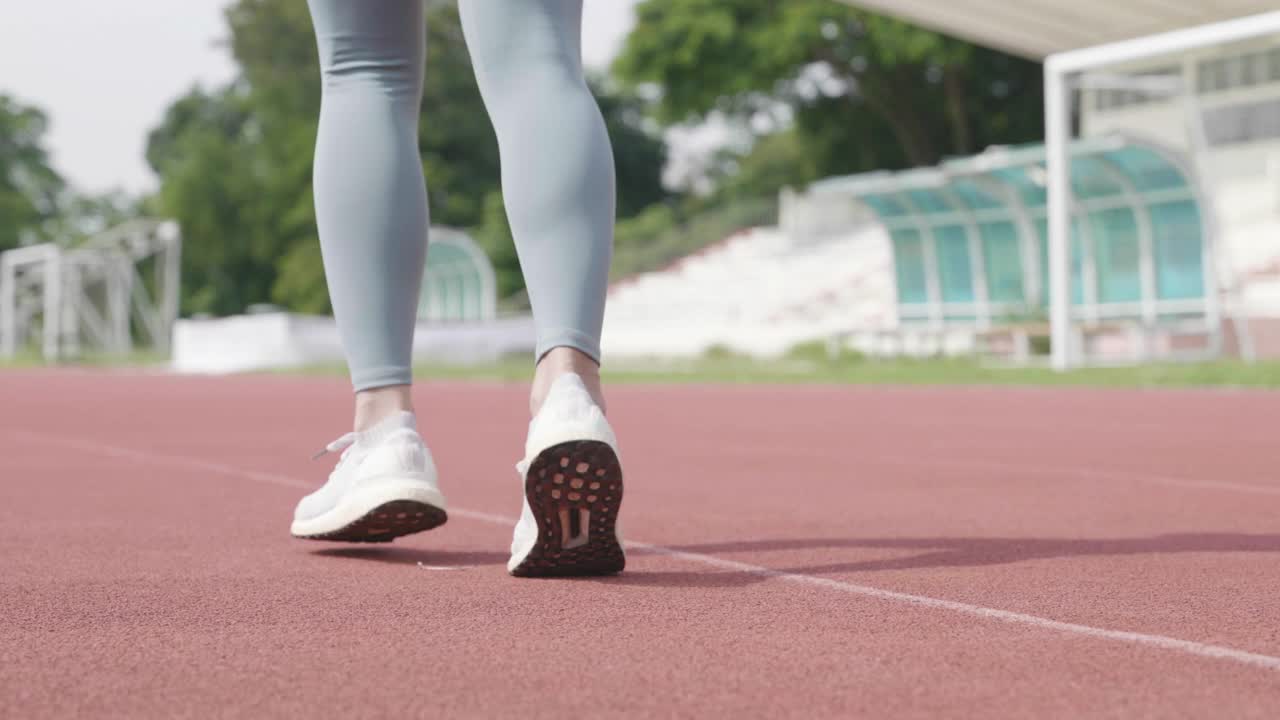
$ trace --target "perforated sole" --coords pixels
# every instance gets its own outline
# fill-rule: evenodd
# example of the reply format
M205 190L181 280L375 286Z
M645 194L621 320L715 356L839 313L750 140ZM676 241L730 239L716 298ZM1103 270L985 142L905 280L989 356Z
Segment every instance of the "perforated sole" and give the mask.
M396 500L379 505L354 521L337 530L319 534L294 535L302 539L362 543L378 543L389 542L399 537L432 529L444 524L447 520L447 512L430 504L409 500Z
M623 494L622 472L617 456L610 446L604 442L580 440L562 443L543 450L530 465L526 478L525 494L537 523L538 542L510 574L521 577L557 577L609 575L621 572L625 566L624 552L617 540L616 521Z

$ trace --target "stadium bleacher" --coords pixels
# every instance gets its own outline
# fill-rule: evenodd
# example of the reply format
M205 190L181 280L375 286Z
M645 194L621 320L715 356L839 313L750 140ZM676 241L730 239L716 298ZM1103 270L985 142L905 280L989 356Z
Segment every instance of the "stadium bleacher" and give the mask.
M609 296L603 342L606 353L631 356L695 354L716 346L758 355L775 355L802 341L824 338L835 330L850 327L887 327L897 324L888 235L878 224L865 224L835 236L798 240L776 228L754 228L735 235L664 270L643 274L614 285Z

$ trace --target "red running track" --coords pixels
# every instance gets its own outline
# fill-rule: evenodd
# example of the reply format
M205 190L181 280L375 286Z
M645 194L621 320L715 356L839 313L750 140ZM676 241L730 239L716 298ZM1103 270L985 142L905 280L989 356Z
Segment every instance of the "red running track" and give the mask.
M625 519L633 545L624 576L598 580L516 580L505 575L506 545L520 499L515 471L525 423L523 386L427 384L417 390L422 419L455 509L447 526L382 548L295 542L286 533L293 503L329 471L309 454L345 429L347 392L339 380L266 377L207 379L79 372L0 373L0 716L5 717L664 717L1280 717L1280 393L777 387L617 387L611 392L611 414L622 438L628 485Z

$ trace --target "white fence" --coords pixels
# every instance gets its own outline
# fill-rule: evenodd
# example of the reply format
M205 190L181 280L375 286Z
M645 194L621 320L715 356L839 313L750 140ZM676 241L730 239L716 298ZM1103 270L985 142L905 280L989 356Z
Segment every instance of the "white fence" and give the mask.
M340 363L344 361L336 323L329 317L298 315L280 312L224 318L180 320L175 324L171 368L174 372L216 374ZM526 354L532 359L535 343L532 317L514 316L485 321L453 323L420 322L417 328L413 347L415 360L457 363L475 363L493 361L507 355Z

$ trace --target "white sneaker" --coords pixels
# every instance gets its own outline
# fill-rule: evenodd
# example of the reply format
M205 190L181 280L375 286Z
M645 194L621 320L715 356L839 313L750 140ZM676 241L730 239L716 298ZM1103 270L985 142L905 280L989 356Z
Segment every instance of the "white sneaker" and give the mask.
M413 413L399 412L366 431L348 434L329 444L322 453L342 451L341 458L324 486L302 499L297 506L291 532L298 538L353 542L388 542L397 537L434 528L447 521L447 503L437 486L437 473L430 453L416 430L416 422Z
M524 459L516 467L523 481L524 499L522 513L514 533L508 572L521 577L567 576L612 574L622 571L626 562L617 518L624 490L615 434L578 375L567 374L555 380L540 411L530 424Z

